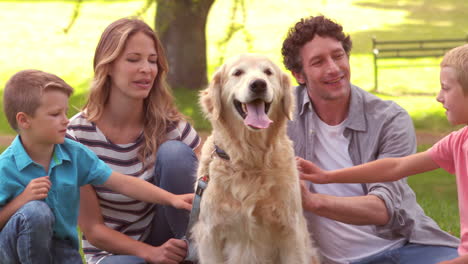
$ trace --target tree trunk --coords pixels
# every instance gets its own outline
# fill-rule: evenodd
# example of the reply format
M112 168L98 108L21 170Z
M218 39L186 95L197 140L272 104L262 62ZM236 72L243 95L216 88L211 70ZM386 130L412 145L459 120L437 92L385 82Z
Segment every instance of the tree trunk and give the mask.
M207 85L206 39L205 29L208 13L214 1L215 0L157 0L156 19L155 28L160 37L166 52L168 59L169 66L168 83L174 88L182 87L192 89L197 89L202 88Z

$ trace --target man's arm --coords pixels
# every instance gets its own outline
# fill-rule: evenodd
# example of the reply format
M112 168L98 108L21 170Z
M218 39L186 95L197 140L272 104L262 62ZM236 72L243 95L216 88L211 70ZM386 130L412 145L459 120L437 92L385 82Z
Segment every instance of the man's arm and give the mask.
M402 194L397 186L399 184L407 184L400 180L398 184L392 183L379 183L375 185L367 185L369 194L363 196L347 197L332 196L315 194L303 189L303 199L310 203L306 209L323 216L339 221L350 224L369 225L376 225L378 226L387 224L393 219L395 210L392 206L395 200L402 199ZM376 149L377 155L376 159L391 157L403 157L414 153L416 148L415 134L411 119L407 113L402 110L396 114L393 118L387 120L387 124L382 127L380 131L378 149ZM362 160L365 162L371 160ZM359 147L366 147L364 145Z
M388 222L389 218L385 204L382 200L377 197L372 195L351 197L341 197L310 192L307 188L305 183L301 182L301 188L303 208L318 215L337 221L349 224L358 225L382 225Z
M186 244L183 240L171 239L159 247L155 247L133 239L126 235L112 229L105 225L103 219L96 194L93 188L89 185L81 186L80 206L80 210L78 222L81 230L89 242L96 247L105 251L117 254L138 256L150 263L178 263L183 260L186 254Z
M385 225L377 225L377 232L382 235L386 232L385 236L391 236L395 234L397 230L402 229L401 220L403 216L405 222L410 221L407 217L401 215L402 210L408 210L413 212L417 212L417 203L414 197L413 192L407 183L405 178L400 180L391 182L386 182L370 183L365 185L369 195L375 196L384 201L389 219ZM403 109L387 121L381 129L379 137L379 143L375 160L387 158L397 158L411 155L416 152L416 137L414 128L411 117ZM375 175L381 172L376 170ZM366 162L371 160L363 160ZM432 168L430 164L428 168Z

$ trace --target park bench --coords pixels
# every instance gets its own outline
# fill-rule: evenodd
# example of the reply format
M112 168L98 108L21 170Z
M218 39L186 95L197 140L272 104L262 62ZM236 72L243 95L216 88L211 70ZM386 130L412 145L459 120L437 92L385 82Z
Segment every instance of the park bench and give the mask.
M372 43L374 63L374 91L378 93L378 60L385 59L409 59L416 58L437 57L441 57L449 50L453 48L464 44L468 42L468 34L465 38L441 39L411 40L395 40L387 41L377 40L374 36L372 39ZM386 66L380 65L381 69Z

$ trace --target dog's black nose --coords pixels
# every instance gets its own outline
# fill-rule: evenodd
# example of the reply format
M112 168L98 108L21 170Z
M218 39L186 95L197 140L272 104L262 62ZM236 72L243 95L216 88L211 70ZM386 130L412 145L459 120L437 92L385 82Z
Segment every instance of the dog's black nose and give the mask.
M264 80L258 79L256 80L250 84L250 90L255 93L262 93L266 91L266 82Z

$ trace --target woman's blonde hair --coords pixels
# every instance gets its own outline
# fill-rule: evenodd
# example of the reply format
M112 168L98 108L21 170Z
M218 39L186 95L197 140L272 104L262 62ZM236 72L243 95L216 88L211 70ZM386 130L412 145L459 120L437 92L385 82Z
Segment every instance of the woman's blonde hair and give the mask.
M153 39L157 55L157 60L158 72L151 90L147 98L145 98L143 103L144 123L143 136L144 142L138 153L138 158L144 162L149 155L153 156L152 161L154 161L155 155L159 145L165 141L168 126L179 121L184 118L182 114L176 108L171 90L166 82L166 78L168 70L168 63L161 43L155 32L143 21L135 18L122 18L110 24L104 31L96 48L93 65L94 65L94 77L91 87L87 103L85 104L84 109L87 119L92 122L98 120L102 116L103 110L109 99L111 88L111 83L109 73L111 65L118 57L122 53L129 38L140 31L152 39Z

